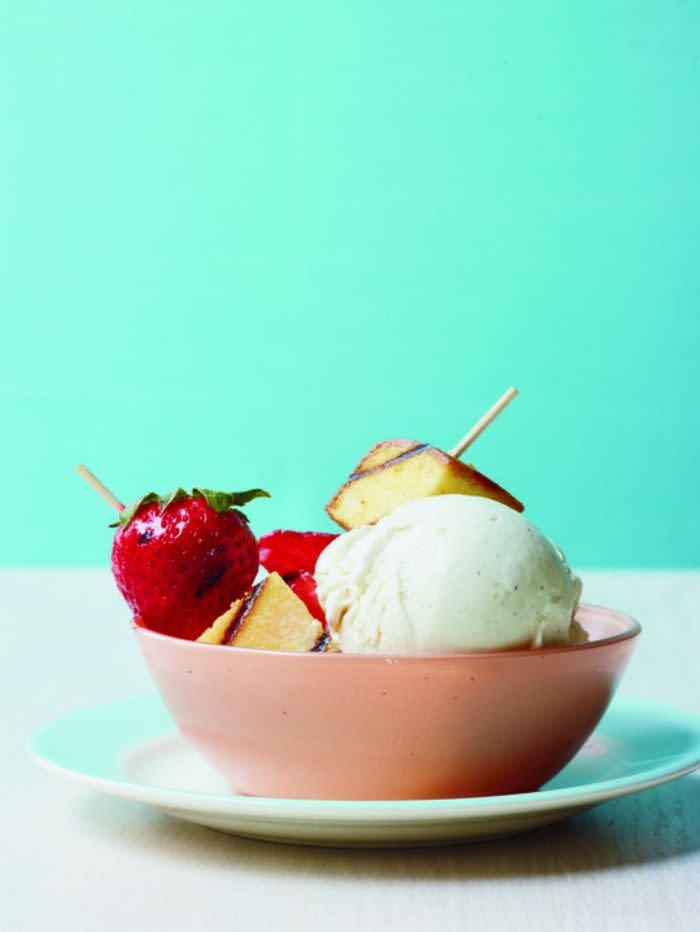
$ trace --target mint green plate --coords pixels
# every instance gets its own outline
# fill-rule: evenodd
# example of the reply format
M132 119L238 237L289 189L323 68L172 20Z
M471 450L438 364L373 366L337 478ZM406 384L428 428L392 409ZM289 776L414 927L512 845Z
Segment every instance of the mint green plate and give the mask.
M509 835L558 821L609 799L641 791L691 772L700 765L700 717L655 703L623 697L616 698L595 733L571 763L540 792L480 798L370 802L301 800L239 796L181 739L158 696L144 696L79 711L46 725L32 738L31 753L38 764L108 794L146 803L178 818L239 835L274 841L322 845L415 845L446 844Z

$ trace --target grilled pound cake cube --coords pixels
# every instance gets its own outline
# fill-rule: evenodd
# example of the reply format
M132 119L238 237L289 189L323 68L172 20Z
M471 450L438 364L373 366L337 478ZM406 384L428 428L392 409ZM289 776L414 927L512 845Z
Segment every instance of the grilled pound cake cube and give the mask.
M279 574L271 573L240 600L235 601L227 612L222 615L198 638L198 642L248 648L282 651L309 652L318 649L324 640L323 626L311 615L303 602L292 591Z
M405 502L434 495L451 494L474 495L493 499L519 512L525 507L504 489L470 465L466 464L435 447L410 441L398 440L379 443L363 458L355 471L326 506L326 511L333 520L346 530L374 523Z

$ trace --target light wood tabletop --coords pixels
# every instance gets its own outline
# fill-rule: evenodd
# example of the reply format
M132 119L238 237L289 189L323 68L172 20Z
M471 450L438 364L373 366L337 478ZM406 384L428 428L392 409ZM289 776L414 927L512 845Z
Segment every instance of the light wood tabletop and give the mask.
M570 821L511 839L444 848L377 850L314 849L245 840L180 822L140 805L108 798L38 770L26 755L27 738L43 722L80 707L149 691L150 682L129 630L127 612L105 570L4 570L0 572L2 616L3 799L0 850L0 931L7 932L81 930L285 930L518 930L698 930L700 926L700 775L694 774L652 790L604 804ZM700 713L700 572L597 572L583 573L585 600L623 609L641 620L644 632L620 692L656 700Z

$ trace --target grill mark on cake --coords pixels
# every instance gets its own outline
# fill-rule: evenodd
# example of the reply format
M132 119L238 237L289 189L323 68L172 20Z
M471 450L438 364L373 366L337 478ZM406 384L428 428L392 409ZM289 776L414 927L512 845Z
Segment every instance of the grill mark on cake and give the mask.
M353 481L362 477L371 475L379 470L414 456L422 452L427 449L429 445L421 442L414 447L384 462L365 471L355 472L350 475L348 481Z
M238 620L244 604L242 601L229 623L221 639L220 643L225 645L230 646L235 635L238 629Z
M508 500L507 506L518 512L524 511L524 505L510 493L496 482L478 471L471 463L462 463L475 473L492 494L487 496L476 493L476 497L489 497L500 501L499 494ZM386 467L408 459L421 453L430 448L431 444L421 443L415 447L365 471L355 472L350 475L348 483L373 474ZM436 448L432 448L446 457L448 461L452 459L449 454Z
M312 647L310 652L326 652L329 643L331 639L330 634L324 632L313 647Z
M241 628L245 619L251 610L253 605L261 591L267 581L267 577L255 586L246 600L241 602L239 608L227 629L225 636L222 642L230 646L233 640Z

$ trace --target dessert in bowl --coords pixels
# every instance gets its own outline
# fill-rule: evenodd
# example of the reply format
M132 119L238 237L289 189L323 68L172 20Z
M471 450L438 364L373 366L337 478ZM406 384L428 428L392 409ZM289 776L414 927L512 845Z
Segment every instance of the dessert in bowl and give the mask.
M584 744L605 711L631 653L640 627L632 620L610 610L581 605L576 616L590 638L579 645L533 649L416 654L293 653L242 648L233 649L166 636L136 626L135 631L149 669L181 733L239 792L268 796L327 799L408 799L489 795L535 791L558 772Z
M414 441L392 440L373 446L326 507L344 533L274 531L256 540L240 507L266 494L258 489L235 493L180 489L168 496L147 495L121 511L112 551L115 580L135 616L135 633L152 675L182 734L241 792L260 795L336 799L408 799L530 792L555 775L586 741L606 709L633 648L640 626L615 611L579 604L581 584L559 549L522 515L523 505L503 488L451 454Z

